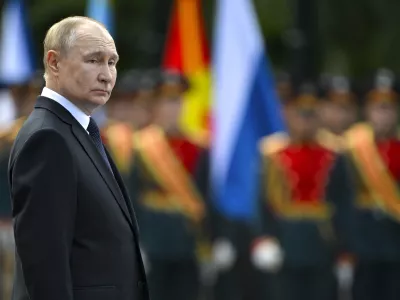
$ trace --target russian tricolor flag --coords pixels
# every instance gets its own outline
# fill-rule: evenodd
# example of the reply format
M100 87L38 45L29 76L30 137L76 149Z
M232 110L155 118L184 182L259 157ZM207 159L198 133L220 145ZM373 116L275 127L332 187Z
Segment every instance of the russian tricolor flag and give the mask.
M214 38L213 67L214 102L213 111L212 176L214 187L216 206L226 217L242 220L249 220L253 214L253 204L257 194L257 183L260 166L260 159L258 144L262 137L276 132L285 130L280 105L276 93L270 65L265 52L263 40L252 3L248 0L219 0L218 4Z

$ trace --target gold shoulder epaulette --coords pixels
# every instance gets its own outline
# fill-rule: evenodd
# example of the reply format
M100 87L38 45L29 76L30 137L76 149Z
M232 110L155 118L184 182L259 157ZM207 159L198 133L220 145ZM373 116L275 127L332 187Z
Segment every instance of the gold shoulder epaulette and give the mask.
M259 144L260 151L263 156L269 156L274 154L282 150L287 147L290 141L290 140L289 136L285 133L276 133L262 138Z
M16 120L15 121L11 129L11 135L10 137L11 141L14 141L16 138L23 125L26 120L26 117L21 117Z
M4 129L4 128L0 130L0 151L2 151L2 148L7 144L9 144L10 129Z
M339 152L343 151L346 147L346 144L344 136L339 135L335 134L328 130L324 129L320 129L317 133L317 142L322 146L334 152Z
M206 149L210 147L211 139L210 133L206 131L203 131L196 136L192 135L185 135L185 136L188 140L189 141L195 145L200 148Z
M1 128L0 131L0 140L6 139L10 132L10 129L8 128Z
M361 138L361 140L365 138L366 136L369 140L374 138L374 134L372 129L371 126L364 122L360 122L355 124L351 127L351 128L347 130L344 136L345 136L346 143L347 147L353 147Z
M1 129L0 130L0 140L1 140L12 143L15 139L17 135L20 130L26 119L25 117L21 117L13 121L13 123L9 128Z

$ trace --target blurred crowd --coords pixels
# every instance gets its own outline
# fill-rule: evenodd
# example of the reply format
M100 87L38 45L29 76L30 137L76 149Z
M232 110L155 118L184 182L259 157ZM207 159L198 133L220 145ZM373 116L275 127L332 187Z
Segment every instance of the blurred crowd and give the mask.
M390 70L379 70L372 79L360 89L345 76L324 76L317 82L294 83L289 74L281 73L276 75L276 90L288 131L260 139L260 190L253 222L229 219L214 206L209 175L211 141L193 140L182 133L179 122L182 96L192 87L183 75L171 70L129 70L119 76L112 97L105 107L93 116L101 126L103 141L117 165L129 190L141 232L141 247L153 300L212 300L252 300L263 299L290 300L367 299L394 300L400 298L400 201L397 186L400 181L400 142L398 138L398 99L395 76ZM12 287L14 251L11 207L7 173L8 155L17 132L31 111L45 84L42 71L38 71L28 83L4 87L0 100L0 229L0 300L10 299Z

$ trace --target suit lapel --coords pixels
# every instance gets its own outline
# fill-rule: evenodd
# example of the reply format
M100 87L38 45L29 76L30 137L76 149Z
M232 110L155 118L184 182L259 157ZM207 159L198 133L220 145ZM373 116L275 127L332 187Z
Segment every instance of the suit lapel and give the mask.
M79 142L90 158L102 177L114 196L118 204L132 227L134 227L130 215L127 204L121 193L117 183L113 175L110 171L106 163L99 152L91 141L89 136L79 124L72 124L72 129L73 133Z
M36 103L35 108L45 109L54 113L64 122L71 125L73 133L95 166L112 193L124 215L128 221L133 231L137 230L133 224L130 214L131 213L119 187L117 182L104 160L87 133L78 122L71 114L68 110L58 103L45 97L39 96ZM118 171L114 168L114 173L118 175Z

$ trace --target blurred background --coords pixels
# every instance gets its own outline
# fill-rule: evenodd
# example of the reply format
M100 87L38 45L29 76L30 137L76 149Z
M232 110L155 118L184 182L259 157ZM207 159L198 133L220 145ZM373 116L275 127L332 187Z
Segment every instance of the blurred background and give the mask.
M14 250L10 196L7 170L9 152L16 136L45 84L43 77L43 41L48 29L63 18L76 15L88 16L102 22L113 36L120 56L117 83L110 102L93 115L102 127L104 142L112 154L130 191L143 236L142 249L153 299L213 300L294 299L363 299L400 300L400 231L397 202L386 201L378 189L400 181L397 133L397 101L400 43L399 0L193 0L1 0L0 73L0 300L10 299L12 289ZM137 146L138 139L152 124L161 127L170 146L193 184L193 201L206 212L200 223L170 202L167 195L175 192L150 177ZM384 146L377 142L379 153L387 167L390 181L369 185L368 160L363 153L351 153L349 146L360 134L349 129L360 123L368 124ZM283 170L272 182L269 176L276 155L286 148ZM326 201L336 208L329 216L315 212L325 208ZM273 206L287 197L294 206ZM340 157L338 165L325 157ZM147 187L138 189L139 179ZM359 193L367 200L359 203ZM281 196L289 189L292 193L288 196ZM178 174L172 167L167 173Z

